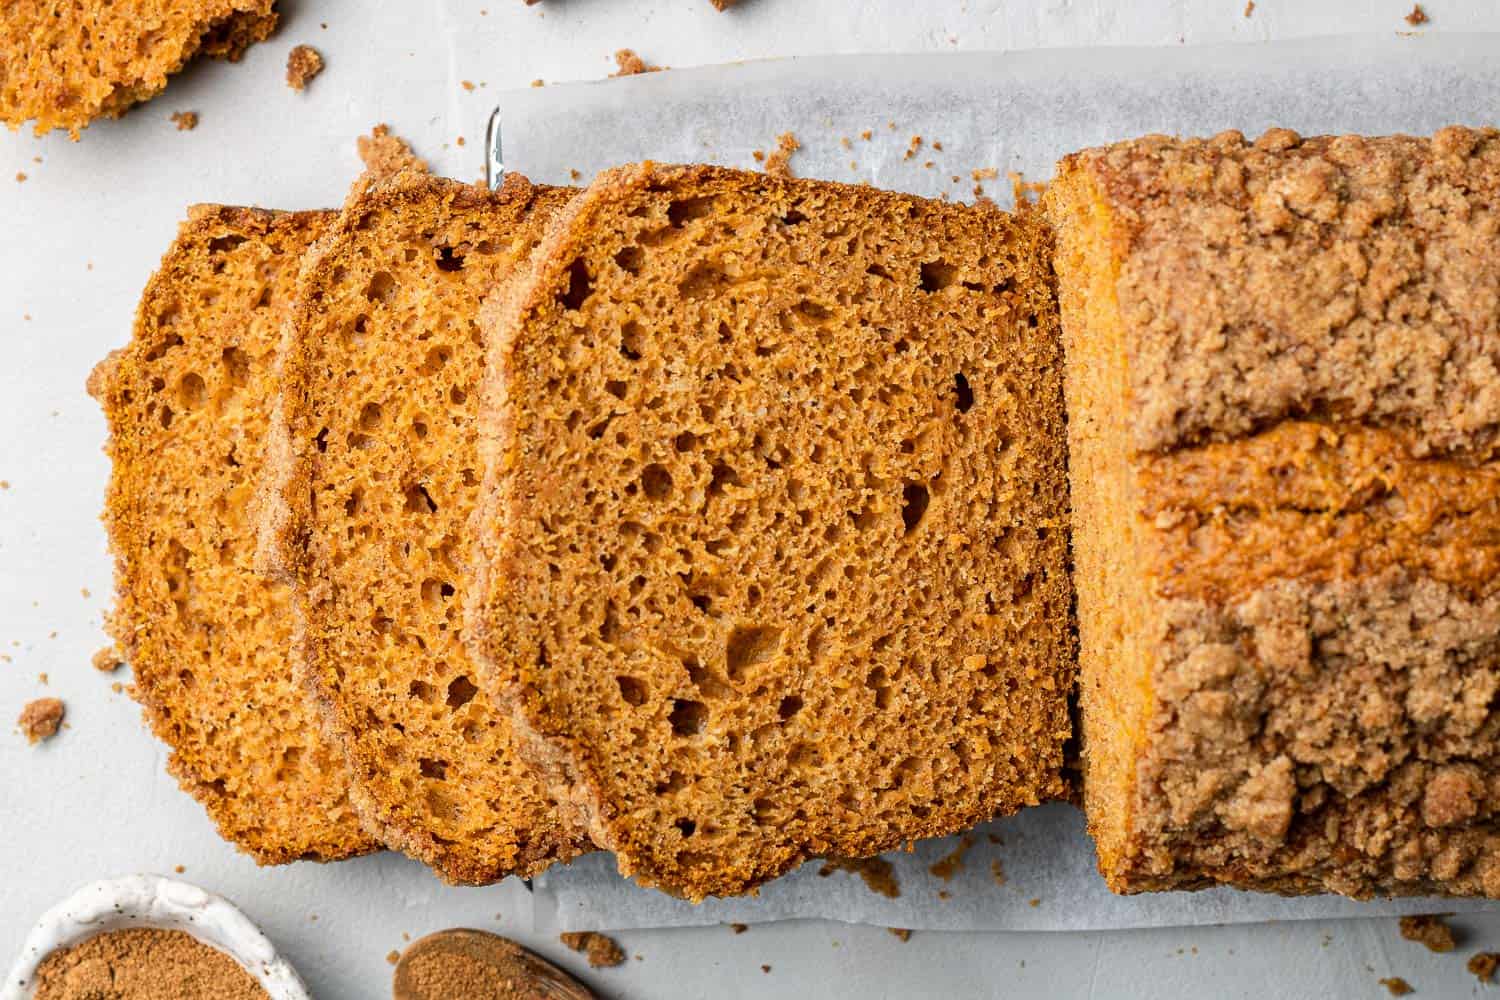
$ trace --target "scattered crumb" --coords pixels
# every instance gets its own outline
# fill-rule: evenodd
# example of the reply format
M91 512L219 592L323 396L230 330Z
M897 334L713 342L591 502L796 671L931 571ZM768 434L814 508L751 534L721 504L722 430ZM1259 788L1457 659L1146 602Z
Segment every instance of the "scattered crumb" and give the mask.
M28 179L28 175L24 172L18 171L15 176L16 183L24 183Z
M197 112L191 111L179 111L171 114L169 119L176 127L177 131L190 131L196 128L199 122L199 116Z
M771 176L790 177L794 176L790 168L790 158L802 146L792 132L788 131L777 137L777 149L764 158L764 171Z
M617 71L610 76L615 77L622 77L651 72L658 72L662 67L649 65L631 49L622 48L615 52L614 56L617 66Z
M466 139L462 136L458 136L456 139L456 145L462 147L466 145Z
M185 866L180 864L174 867L174 872L177 874L181 874L185 873Z
M401 956L399 951L393 949L387 954L386 959L389 964L395 966L399 961Z
M573 932L560 934L561 942L574 951L585 954L590 966L596 968L617 966L625 962L625 954L615 941L606 935L595 932Z
M410 942L411 938L409 932L403 932L402 937L404 942Z
M399 137L391 134L387 124L379 124L373 128L370 136L360 136L357 140L358 153L365 166L367 173L373 177L391 176L407 168L425 172L428 168L426 162L417 157L408 143Z
M852 149L852 141L847 137L841 137L840 142L841 146L846 150Z
M709 0L715 9L722 12L729 9L737 4L739 0Z
M999 859L992 859L990 863L990 870L993 881L998 886L1004 886L1007 880L1005 875L1002 861Z
M1477 977L1481 983L1490 983L1495 972L1500 966L1500 953L1494 952L1480 952L1471 957L1467 963L1467 968L1470 973Z
M865 141L871 141L873 133L872 130L866 129L860 133L860 138Z
M1420 943L1433 952L1446 953L1454 950L1456 943L1452 928L1447 925L1443 917L1439 915L1419 915L1401 918L1399 923L1400 933L1404 939Z
M757 150L752 151L752 156L756 162L761 163L765 161L766 155L762 150L757 149Z
M1379 983L1385 987L1391 996L1404 996L1410 994L1414 991L1410 984L1401 977L1380 978Z
M940 901L948 901L951 897L951 893L947 890L938 890L937 896Z
M733 933L737 935L745 933L748 929L748 925L741 923L730 923L730 927Z
M6 490L10 489L10 482L7 480L0 480L0 490ZM31 317L27 316L26 318L28 319Z
M890 898L898 898L900 894L899 882L892 866L889 862L879 857L863 859L826 859L818 874L825 878L837 870L859 875L871 891Z
M998 168L987 167L985 168L977 168L971 171L971 176L973 180L977 182L997 179L999 175Z
M964 855L973 845L973 837L965 833L951 852L929 867L930 873L946 882L950 881L956 873L964 868Z
M917 151L921 148L923 141L921 135L913 135L910 140L908 147L903 154L903 160L910 160L915 156Z
M18 724L29 744L34 744L52 737L57 731L65 715L64 703L58 698L42 698L30 702L23 709L18 719Z
M1012 186L1012 194L1017 210L1023 210L1039 202L1042 195L1046 189L1045 182L1026 182L1022 173L1010 170L1006 175Z
M293 47L288 56L286 74L286 82L289 87L299 92L305 89L307 85L323 71L325 65L321 53L313 47L304 44Z
M91 592L88 587L80 588L80 593L83 598L87 599L91 597ZM90 271L92 268L92 264L90 261L89 267Z
M1413 10L1404 17L1405 22L1412 27L1417 27L1429 23L1430 18L1420 3L1414 5Z
M123 684L120 682L113 682L111 685L111 689L113 693L119 694L123 692L124 688Z
M46 672L42 672L38 674L38 682L43 685L49 685L49 674Z
M903 942L909 941L912 933L911 929L899 928L887 928L888 932Z
M574 168L570 168L569 173L571 181L577 182L582 176L581 172Z
M530 81L530 86L534 88L539 88L545 86L545 80L538 78Z
M1256 7L1255 0L1247 0L1247 2L1242 15L1247 19L1251 17Z
M1033 898L1028 901L1028 905L1034 908L1039 907L1041 903L1041 898Z
M760 967L762 972L767 974L772 970L772 966L768 964L762 964Z
M115 647L109 646L100 649L94 653L91 661L94 668L101 672L112 672L118 669L122 664L121 658L117 655Z
M943 145L941 141L932 141L931 146L934 150L939 152L943 151Z
M476 88L475 85L472 81L466 80L461 81L461 85L465 91L473 92Z

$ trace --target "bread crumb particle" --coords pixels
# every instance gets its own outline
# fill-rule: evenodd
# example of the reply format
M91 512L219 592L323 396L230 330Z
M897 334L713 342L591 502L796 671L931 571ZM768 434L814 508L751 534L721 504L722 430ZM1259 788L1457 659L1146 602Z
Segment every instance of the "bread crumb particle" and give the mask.
M24 172L18 171L15 176L16 183L24 183L28 179L28 175Z
M860 138L865 141L871 141L873 134L872 130L867 129L860 132Z
M560 939L563 944L576 952L584 953L591 968L613 967L622 964L625 960L625 953L614 940L606 935L596 932L571 932L561 934Z
M535 78L530 83L531 88L539 88L545 86L545 81L540 78Z
M101 672L109 673L118 669L122 664L121 658L117 653L115 647L110 646L99 649L93 654L91 662L94 668Z
M763 964L760 966L762 973L768 974L771 970L772 966L768 964Z
M726 11L737 4L739 0L710 0L715 9L721 12Z
M951 881L954 875L964 868L964 857L966 853L974 844L973 837L966 833L960 839L954 849L929 867L929 871L932 875L941 879L945 882ZM982 657L976 657L982 661L986 658Z
M400 957L400 951L392 949L387 955L386 959L389 964L393 966L399 963Z
M837 871L841 871L859 875L868 889L878 894L891 898L898 898L901 894L898 880L892 865L881 857L863 859L826 859L818 873L820 877L826 877Z
M912 159L923 144L923 138L919 135L913 135L909 141L908 147L903 154L903 160L908 160Z
M179 864L174 867L174 872L177 874L183 874L185 871L185 866L180 864Z
M171 114L169 119L176 127L177 131L190 131L196 128L199 122L199 116L197 112L191 111L179 111Z
M1476 977L1482 984L1491 982L1496 969L1500 967L1500 953L1494 952L1480 952L1471 957L1467 963L1467 970Z
M777 149L764 158L764 170L768 175L783 177L790 177L794 176L790 168L790 160L792 155L801 148L801 144L792 132L788 131L777 137ZM758 161L762 158L757 156Z
M1004 886L1007 880L1004 872L1003 863L1000 859L992 859L990 865L990 870L993 881L998 886Z
M733 933L737 935L745 933L748 929L748 925L741 923L730 923L730 927Z
M391 134L388 124L379 124L373 128L369 136L360 136L357 140L358 155L364 164L367 173L374 177L391 176L407 168L425 172L428 168L426 162L417 157L408 143L399 137Z
M1388 977L1379 979L1379 984L1384 985L1391 996L1404 996L1410 994L1414 991L1410 984L1401 977Z
M622 77L660 71L661 67L648 64L632 50L627 48L623 48L615 51L614 56L617 66L617 71L610 76L614 77Z
M473 92L476 89L475 84L469 80L461 80L461 85L465 91Z
M111 685L111 689L113 693L119 694L123 692L123 684L120 682L113 682Z
M1413 10L1404 17L1405 22L1412 27L1417 27L1429 23L1430 18L1420 3L1414 5Z
M299 92L305 89L307 85L323 71L325 65L321 53L313 47L303 44L295 47L289 52L286 70L286 82L289 87Z
M903 942L909 941L912 933L911 929L899 928L887 928L888 932Z
M1256 7L1255 0L1247 0L1247 2L1242 15L1247 19L1251 17Z
M1039 907L1041 903L1041 898L1033 898L1028 901L1028 905L1034 908Z
M44 698L31 701L23 709L18 719L18 724L28 743L33 745L50 738L55 735L65 715L65 707L63 702L56 698Z
M570 179L576 182L582 177L582 173L575 168L570 168L569 173Z
M1420 943L1435 953L1446 953L1454 950L1456 942L1452 928L1448 926L1441 915L1417 915L1400 918L1399 925L1401 938Z

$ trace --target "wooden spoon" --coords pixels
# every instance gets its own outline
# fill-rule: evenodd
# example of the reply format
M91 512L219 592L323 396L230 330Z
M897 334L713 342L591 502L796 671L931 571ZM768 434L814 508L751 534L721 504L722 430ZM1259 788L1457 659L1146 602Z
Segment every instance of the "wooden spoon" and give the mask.
M505 937L473 929L449 929L425 936L408 947L396 966L393 984L393 1000L596 1000L595 995L568 974Z

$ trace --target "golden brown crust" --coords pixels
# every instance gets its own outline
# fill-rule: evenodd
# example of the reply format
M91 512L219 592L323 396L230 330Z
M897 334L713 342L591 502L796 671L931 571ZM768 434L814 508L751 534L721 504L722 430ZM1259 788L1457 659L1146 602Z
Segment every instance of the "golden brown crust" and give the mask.
M587 848L575 832L561 825L540 784L515 755L509 723L478 690L459 633L468 566L467 518L478 492L477 407L482 356L474 321L481 295L521 261L570 192L533 186L516 176L499 192L409 172L359 185L303 270L298 286L298 308L284 330L280 406L272 435L276 480L262 522L263 562L294 582L299 625L295 664L321 714L326 735L341 748L353 773L355 805L386 842L424 861L450 882L481 883L536 871Z
M1494 460L1500 396L1500 280L1493 204L1500 191L1500 135L1454 128L1428 138L1308 138L1275 129L1253 145L1230 133L1207 141L1150 138L1068 158L1047 203L1060 234L1058 264L1068 351L1088 811L1107 879L1118 892L1221 884L1288 892L1500 894L1499 721L1489 707L1500 682L1500 463Z
M196 206L143 293L130 345L111 354L91 375L88 388L104 407L111 433L107 449L113 463L104 512L116 561L117 602L107 625L134 674L133 692L153 729L172 749L167 768L205 806L222 834L265 864L302 859L335 860L375 849L350 807L343 764L320 744L285 660L290 637L285 589L265 582L253 569L255 498L259 484L278 333L303 251L331 220L330 212L282 213L222 206Z
M237 61L248 46L267 37L277 24L276 0L116 0L112 3L21 0L0 5L0 119L14 129L31 120L38 136L56 128L68 129L74 139L93 119L118 117L131 105L150 98L165 87L168 78L198 55Z
M615 851L622 871L690 898L744 892L815 854L868 855L1064 793L1060 776L1070 652L1059 358L1044 229L988 209L964 209L875 191L710 168L640 165L604 173L554 224L527 274L485 313L490 349L485 425L486 495L474 532L483 548L470 618L471 644L488 687L513 707L529 753L599 844Z

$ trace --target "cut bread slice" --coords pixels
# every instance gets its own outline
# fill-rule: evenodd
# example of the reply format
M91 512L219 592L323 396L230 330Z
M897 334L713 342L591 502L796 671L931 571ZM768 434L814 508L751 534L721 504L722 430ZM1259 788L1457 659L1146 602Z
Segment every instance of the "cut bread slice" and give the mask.
M1103 875L1117 893L1223 885L1285 893L1500 895L1500 715L1495 708L1500 679L1500 278L1494 207L1500 200L1500 132L1451 128L1427 137L1311 137L1276 128L1252 143L1236 132L1204 140L1149 137L1068 156L1049 190L1067 353L1086 808Z
M0 119L14 129L31 120L38 135L61 127L76 137L96 117L118 117L134 103L149 99L164 88L168 79L198 54L237 61L248 46L267 37L277 24L276 0L38 0L12 0L0 5Z
M569 207L537 252L532 270L487 307L486 496L475 526L482 547L469 630L486 688L513 707L529 753L598 844L616 852L621 872L693 899L744 892L813 855L866 856L1061 795L1071 651L1061 360L1046 231L1037 220L854 187L716 169L643 165L607 172Z
M284 213L201 205L194 209L141 296L131 343L95 368L89 386L104 408L112 432L106 449L113 462L105 515L116 560L117 604L107 624L134 672L133 691L155 733L171 747L168 768L203 803L222 834L263 863L339 859L375 849L348 800L344 761L324 747L287 661L291 636L287 591L255 573L255 505L273 388L272 367L303 251L332 218L331 212Z
M300 631L296 661L332 739L342 748L354 777L356 805L388 844L424 861L453 883L486 883L513 873L528 875L586 846L561 823L539 780L515 755L510 723L480 690L460 634L469 566L468 521L480 487L477 420L483 353L476 320L482 295L525 260L550 218L570 198L569 190L535 187L515 175L497 192L408 171L386 182L360 183L301 275L296 312L284 340L282 410L272 445L280 454L274 495L265 513L264 556L295 585Z

